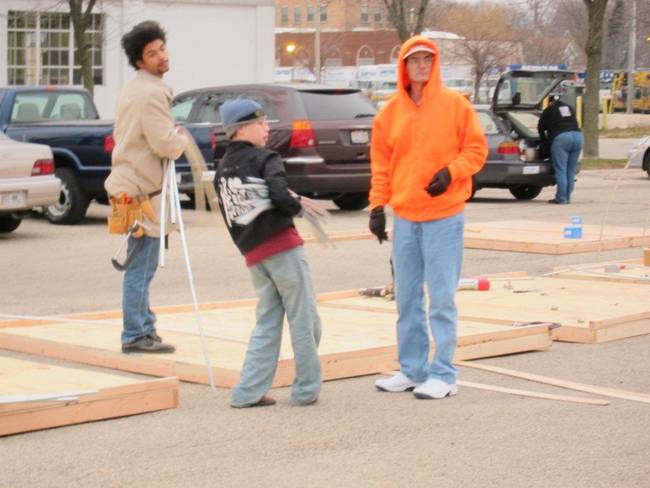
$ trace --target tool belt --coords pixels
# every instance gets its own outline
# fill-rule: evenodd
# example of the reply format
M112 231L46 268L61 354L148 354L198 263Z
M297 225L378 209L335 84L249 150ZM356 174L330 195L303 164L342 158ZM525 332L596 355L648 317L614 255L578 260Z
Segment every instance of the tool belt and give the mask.
M157 191L144 196L130 197L125 192L109 198L112 212L108 219L109 234L127 234L136 221L143 223L145 218L155 222L156 216L150 199L161 192ZM131 234L136 238L141 238L144 234L144 229L140 226Z

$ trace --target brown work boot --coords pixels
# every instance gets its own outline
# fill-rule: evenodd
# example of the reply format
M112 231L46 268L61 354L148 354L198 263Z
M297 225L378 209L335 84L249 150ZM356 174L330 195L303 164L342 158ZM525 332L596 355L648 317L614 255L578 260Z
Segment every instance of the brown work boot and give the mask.
M266 396L262 396L257 402L250 404L240 405L242 406L230 405L234 408L242 408L259 407L270 406L276 404L276 400L271 397Z
M163 342L159 342L148 336L144 336L132 342L128 343L122 345L122 353L172 353L176 350L174 346Z

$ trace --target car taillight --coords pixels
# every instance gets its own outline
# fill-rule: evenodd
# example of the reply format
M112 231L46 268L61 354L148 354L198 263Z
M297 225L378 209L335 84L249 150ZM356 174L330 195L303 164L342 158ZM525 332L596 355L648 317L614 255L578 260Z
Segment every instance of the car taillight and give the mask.
M315 147L315 136L310 121L306 120L294 120L292 127L292 132L290 144L290 148L300 148Z
M115 146L115 141L112 135L113 134L105 136L104 141L104 152L108 153L112 152Z
M51 159L43 159L35 161L35 162L32 168L31 173L32 176L45 175L54 174L55 168L54 161Z
M519 145L515 142L511 141L502 142L498 147L497 153L503 155L510 154L514 154L519 155L521 151Z
M210 145L213 152L216 148L217 142L217 137L216 130L213 129L210 133Z

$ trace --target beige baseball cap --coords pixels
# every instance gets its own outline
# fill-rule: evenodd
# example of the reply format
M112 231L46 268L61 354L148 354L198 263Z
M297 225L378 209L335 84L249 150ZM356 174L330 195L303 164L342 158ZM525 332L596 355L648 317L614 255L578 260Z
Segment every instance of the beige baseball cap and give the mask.
M418 52L427 52L435 55L436 53L434 49L427 45L423 44L417 44L407 51L407 52L403 57L404 60L408 58L411 55Z

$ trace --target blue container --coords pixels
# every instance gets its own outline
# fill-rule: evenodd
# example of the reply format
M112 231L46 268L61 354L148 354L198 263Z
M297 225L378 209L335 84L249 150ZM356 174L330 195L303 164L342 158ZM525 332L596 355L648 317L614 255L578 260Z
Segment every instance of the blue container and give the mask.
M564 228L564 238L571 239L578 239L582 238L582 227L580 226L570 226Z

